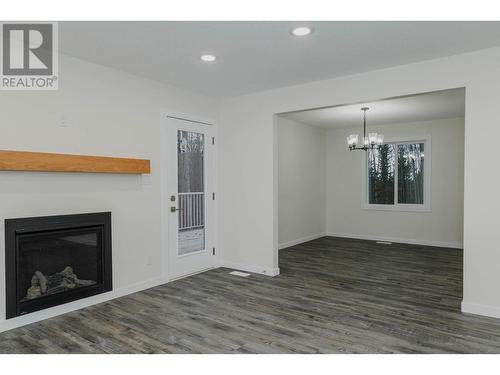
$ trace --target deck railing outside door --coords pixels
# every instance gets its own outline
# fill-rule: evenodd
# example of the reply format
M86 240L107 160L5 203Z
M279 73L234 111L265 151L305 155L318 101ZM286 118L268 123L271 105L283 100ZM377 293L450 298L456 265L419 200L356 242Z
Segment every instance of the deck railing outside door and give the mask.
M204 192L192 192L188 193L179 193L179 229L182 230L190 229L199 228L204 226Z

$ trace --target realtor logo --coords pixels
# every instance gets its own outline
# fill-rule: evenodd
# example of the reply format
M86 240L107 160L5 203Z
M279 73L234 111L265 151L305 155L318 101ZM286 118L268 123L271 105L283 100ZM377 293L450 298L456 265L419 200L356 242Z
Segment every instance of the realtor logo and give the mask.
M1 23L0 89L7 90L57 90L58 84L57 23Z

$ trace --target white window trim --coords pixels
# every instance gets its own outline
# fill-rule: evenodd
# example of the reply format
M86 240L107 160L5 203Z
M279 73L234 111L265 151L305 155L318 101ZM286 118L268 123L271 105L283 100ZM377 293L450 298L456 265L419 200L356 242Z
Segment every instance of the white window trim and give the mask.
M424 151L425 155L424 160L424 204L405 204L397 203L398 196L397 185L398 176L397 173L397 162L396 160L395 177L395 203L392 205L387 205L369 204L368 183L368 161L367 157L368 151L362 159L362 201L361 208L365 210L393 211L414 212L431 212L431 177L432 153L431 138L430 134L418 137L401 137L385 139L384 144L424 143Z

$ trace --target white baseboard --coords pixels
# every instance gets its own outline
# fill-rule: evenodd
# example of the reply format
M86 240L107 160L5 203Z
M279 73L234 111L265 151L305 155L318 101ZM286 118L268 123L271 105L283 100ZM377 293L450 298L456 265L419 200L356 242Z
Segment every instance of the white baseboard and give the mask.
M461 305L461 309L463 313L467 313L486 316L496 318L500 318L500 307L496 306L486 305L462 301Z
M278 248L279 250L293 246L319 238L323 237L327 235L324 231L323 233L320 233L296 239L296 240L289 241L279 244Z
M142 282L101 294L82 299L36 312L3 321L0 321L0 332L5 331L33 323L60 315L87 307L108 301L113 299L144 290L163 284L166 282L163 278L156 278Z
M265 275L270 276L277 276L280 272L279 268L269 268L252 265L244 264L237 263L224 261L220 261L219 264L220 267L228 268L252 273L256 273Z
M165 283L169 283L172 282L186 278L199 274L218 268L218 266L216 265L208 268L207 268L197 271L187 274L181 276L177 276L169 278Z
M450 248L463 249L463 244L459 243L444 242L438 241L421 240L402 238L371 235L362 235L341 233L327 232L327 236L347 238L359 239L377 241L385 241L389 242L410 244L419 245L441 247Z

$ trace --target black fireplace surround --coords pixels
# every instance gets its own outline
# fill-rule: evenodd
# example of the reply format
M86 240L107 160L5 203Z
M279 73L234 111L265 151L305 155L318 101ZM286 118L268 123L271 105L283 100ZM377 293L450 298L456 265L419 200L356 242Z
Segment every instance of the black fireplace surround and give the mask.
M6 319L11 318L112 290L111 233L111 212L8 219L5 220L6 305Z

